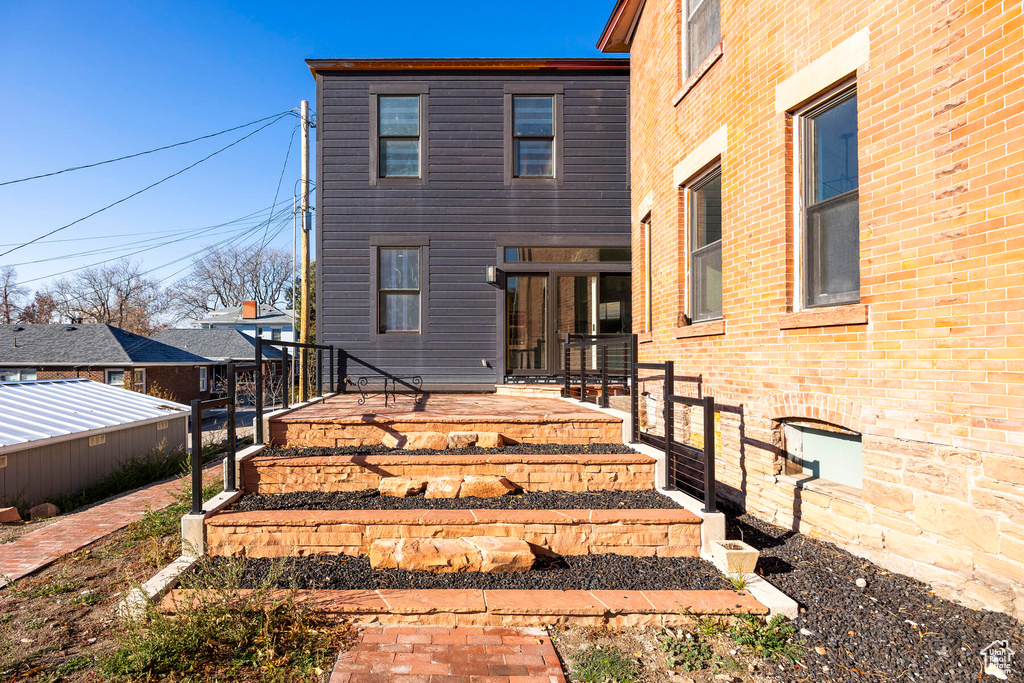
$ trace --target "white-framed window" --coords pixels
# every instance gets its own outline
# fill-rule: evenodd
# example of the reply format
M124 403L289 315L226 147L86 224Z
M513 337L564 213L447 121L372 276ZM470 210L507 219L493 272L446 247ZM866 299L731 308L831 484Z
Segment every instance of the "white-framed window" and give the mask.
M33 368L0 368L0 382L15 381L28 381L37 379L37 370Z
M105 372L105 382L109 385L121 388L125 388L125 369L107 369Z
M720 0L681 0L684 17L684 31L682 52L684 80L692 75L721 41Z
M107 369L105 372L105 382L109 385L144 393L146 386L146 373L145 369L136 369L132 370L120 369Z
M282 328L273 328L271 331L271 341L282 341Z
M806 308L857 303L860 299L858 135L856 85L847 83L832 90L795 114L794 122L797 142L796 149L799 173L799 269L800 306Z
M689 225L688 234L689 317L691 322L701 322L720 319L722 315L722 202L721 167L717 165L699 177L687 187L688 221Z
M199 369L199 388L200 392L206 392L208 387L208 368L202 365Z
M378 334L421 332L421 249L417 247L382 247L377 248L378 266Z

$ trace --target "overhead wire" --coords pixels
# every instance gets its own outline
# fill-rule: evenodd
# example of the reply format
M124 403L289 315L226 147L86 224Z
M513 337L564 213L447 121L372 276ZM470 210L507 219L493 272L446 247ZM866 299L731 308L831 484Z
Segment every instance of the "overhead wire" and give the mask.
M187 171L249 138L287 116L291 113L286 112L253 131L182 169L155 182L125 197L94 211L87 215L62 226L54 229L40 236L0 253L0 258L39 241L56 233L71 227L145 192Z
M284 115L291 114L290 110L283 112L210 134L144 151L98 162L71 167L60 170L17 179L0 182L0 187L23 182L50 177L69 172L86 169L130 159L190 144L222 135L238 130Z

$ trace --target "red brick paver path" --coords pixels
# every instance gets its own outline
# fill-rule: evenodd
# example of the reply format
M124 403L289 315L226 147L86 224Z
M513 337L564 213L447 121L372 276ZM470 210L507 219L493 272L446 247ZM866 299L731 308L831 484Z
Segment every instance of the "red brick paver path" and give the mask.
M565 678L551 641L542 629L513 629L505 628L384 626L363 628L359 642L349 651L339 655L330 683L565 683Z
M30 532L9 543L0 544L0 589L10 581L16 580L48 565L64 555L73 552L110 534L141 518L147 508L160 509L169 505L173 500L171 492L181 487L180 478L150 486L66 516L36 531ZM220 476L221 469L219 461L204 472L204 481L210 481L213 477Z

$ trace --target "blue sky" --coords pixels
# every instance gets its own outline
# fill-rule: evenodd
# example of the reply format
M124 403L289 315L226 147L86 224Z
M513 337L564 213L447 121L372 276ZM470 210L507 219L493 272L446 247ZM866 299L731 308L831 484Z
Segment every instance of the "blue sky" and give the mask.
M303 61L307 58L440 57L535 57L600 56L594 45L614 0L520 0L516 3L471 1L277 2L202 3L185 0L173 2L0 2L0 182L124 155L222 130L296 107L303 98L315 103L314 83ZM239 235L256 220L210 230L197 238L171 245L162 244L183 232L224 223L272 206L296 120L289 117L162 185L37 244L0 257L0 265L18 264L19 278L33 288L45 285L47 276L134 251L158 246L136 256L153 276L171 282L188 260L165 266L211 243ZM0 245L15 245L64 225L187 166L252 130L247 130L123 162L13 185L0 186ZM296 133L278 201L289 207L299 169L299 141ZM291 220L274 243L291 250ZM62 258L88 249L109 251ZM251 241L266 233L254 230Z

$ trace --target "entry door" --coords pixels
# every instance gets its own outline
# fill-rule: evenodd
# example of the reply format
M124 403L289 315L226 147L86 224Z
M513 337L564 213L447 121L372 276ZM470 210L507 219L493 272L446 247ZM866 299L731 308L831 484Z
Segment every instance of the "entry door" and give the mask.
M564 346L566 333L594 335L598 333L599 313L598 278L596 274L574 275L556 274L557 307L554 312L556 340L552 345L557 356L550 365L564 371ZM588 357L588 364L591 368L595 367L595 357L592 352Z
M517 274L506 278L506 366L508 374L531 375L545 375L550 373L549 317L548 295L550 278L548 274Z

